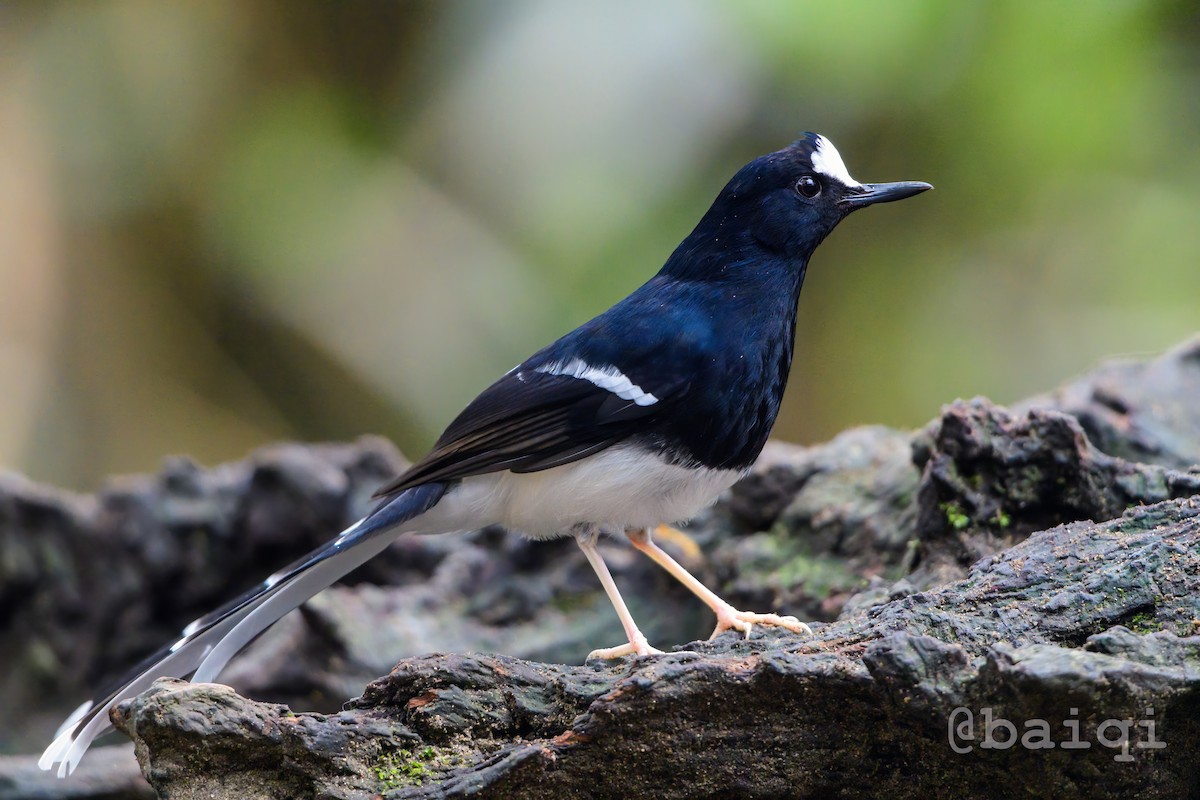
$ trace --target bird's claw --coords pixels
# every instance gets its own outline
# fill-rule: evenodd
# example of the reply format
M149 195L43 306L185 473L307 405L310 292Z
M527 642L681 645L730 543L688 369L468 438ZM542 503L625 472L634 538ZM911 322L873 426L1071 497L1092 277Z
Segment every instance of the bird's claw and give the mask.
M663 655L663 651L650 646L644 639L638 642L632 642L613 647L593 650L587 655L586 662L595 659L613 659L633 654L640 656Z
M810 627L793 616L782 616L771 613L760 613L739 611L730 606L726 606L717 609L717 625L710 639L714 639L726 630L734 629L744 633L746 638L750 638L752 630L755 624L777 626L804 636L813 636Z

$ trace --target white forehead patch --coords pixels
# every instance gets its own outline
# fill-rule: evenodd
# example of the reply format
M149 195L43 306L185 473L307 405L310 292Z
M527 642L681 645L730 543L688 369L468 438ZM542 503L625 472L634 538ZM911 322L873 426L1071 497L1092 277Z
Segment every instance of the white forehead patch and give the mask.
M811 162L814 170L849 187L858 187L862 185L851 177L840 155L832 143L823 136L817 135L816 144L811 158Z

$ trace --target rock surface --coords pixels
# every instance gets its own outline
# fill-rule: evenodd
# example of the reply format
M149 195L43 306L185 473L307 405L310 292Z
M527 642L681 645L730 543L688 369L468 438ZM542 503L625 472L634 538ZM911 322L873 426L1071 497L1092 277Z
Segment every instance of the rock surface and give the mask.
M748 641L730 633L666 656L580 666L549 665L494 655L432 655L405 660L338 715L295 714L286 707L245 700L227 687L165 680L118 711L118 724L134 741L150 781L172 796L267 797L483 797L496 798L876 796L1069 796L1086 788L1088 797L1187 796L1199 770L1200 635L1200 604L1200 498L1137 508L1105 524L1074 523L1045 531L975 567L965 579L817 629L812 639L774 633ZM1046 749L984 747L1009 742L1001 718ZM993 735L985 740L985 719L991 719Z
M291 707L252 702L224 687L164 682L120 710L120 724L134 740L148 778L166 796L263 797L427 797L788 796L1187 796L1196 792L1200 658L1200 541L1200 343L1198 339L1148 363L1113 365L1009 411L982 400L954 403L922 432L855 429L818 448L772 445L752 475L669 549L736 605L824 620L811 642L758 629L750 642L728 635L658 659L569 667L544 662L580 663L589 648L621 640L619 625L571 542L530 543L497 531L405 541L264 634L222 677L243 694ZM99 677L120 670L195 617L360 516L372 488L402 464L398 454L376 439L351 445L279 446L207 473L180 459L157 477L127 480L92 499L44 489L10 476L0 479L0 642L18 656L0 667L0 706L16 709L4 746L34 749ZM651 641L661 647L705 635L713 623L705 608L630 548L610 543L605 555ZM983 747L983 709L1020 727L1046 719L1051 742L1066 743L1073 722L1090 748ZM971 752L956 752L947 736L970 709L976 728ZM344 711L332 713L401 657L441 651L509 654L408 657ZM1126 733L1129 753L1101 744ZM0 799L3 794L10 768L0 763Z

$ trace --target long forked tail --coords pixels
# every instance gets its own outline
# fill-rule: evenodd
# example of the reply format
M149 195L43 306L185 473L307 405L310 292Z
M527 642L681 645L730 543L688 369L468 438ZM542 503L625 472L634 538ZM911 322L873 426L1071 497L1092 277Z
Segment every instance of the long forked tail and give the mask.
M432 483L411 488L387 502L329 542L275 574L246 593L186 627L180 639L147 658L101 700L82 704L63 724L37 764L46 771L58 764L57 776L65 777L73 771L92 741L110 728L109 711L114 705L147 689L155 679L166 676L185 677L193 672L193 682L213 681L232 657L275 621L386 548L402 532L399 526L431 509L445 494L446 483Z

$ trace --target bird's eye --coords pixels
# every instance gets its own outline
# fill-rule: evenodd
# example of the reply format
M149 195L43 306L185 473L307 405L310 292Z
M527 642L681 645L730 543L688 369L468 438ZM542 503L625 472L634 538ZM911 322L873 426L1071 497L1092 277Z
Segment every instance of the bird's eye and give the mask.
M797 180L795 187L796 192L802 196L810 199L816 197L821 191L822 187L819 181L813 175L804 175Z

